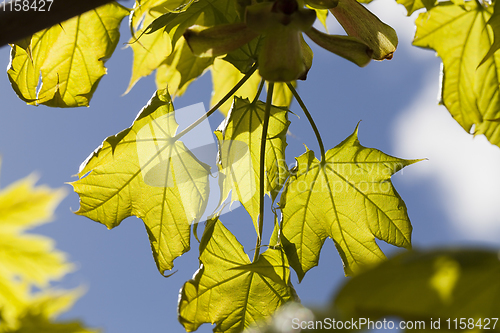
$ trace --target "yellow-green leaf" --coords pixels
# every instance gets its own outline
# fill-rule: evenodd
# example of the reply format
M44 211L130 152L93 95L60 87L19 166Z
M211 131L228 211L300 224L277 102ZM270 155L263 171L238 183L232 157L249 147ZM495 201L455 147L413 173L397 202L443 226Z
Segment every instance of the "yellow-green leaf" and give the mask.
M187 4L183 1L157 1L150 0L148 1L141 1L134 10L133 17L133 28L138 29L139 23L146 28L135 31L136 38L131 38L130 45L134 53L134 58L131 81L126 92L127 94L139 79L150 74L156 69L156 83L157 89L163 89L167 87L172 97L180 96L186 89L190 82L202 75L205 69L212 64L213 59L204 59L195 57L186 45L184 38L180 38L173 48L170 36L165 31L161 30L146 34L144 32L151 23L163 14L173 11L177 7Z
M360 317L374 319L384 317L397 317L407 321L417 320L421 323L425 322L426 331L439 329L457 331L464 321L467 328L483 331L499 331L498 315L500 311L500 300L499 296L500 284L498 277L500 273L500 263L498 259L498 251L491 251L471 249L463 250L438 250L421 252L417 251L401 254L376 267L353 278L341 289L336 298L335 305L347 318ZM435 326L431 328L430 323L431 318ZM478 325L468 326L471 322ZM436 325L440 322L440 328Z
M408 16L412 15L414 12L425 7L428 11L429 10L433 7L434 7L437 1L435 0L397 0L396 2L405 6L407 13Z
M72 265L67 263L64 254L58 251L54 250L54 242L50 239L43 236L5 233L0 230L0 237L1 241L0 248L0 274L12 278L16 276L23 275L26 281L43 287L47 286L51 279L59 279L67 273L72 270Z
M13 329L19 326L19 318L25 309L29 299L29 286L26 284L12 279L0 274L0 327L0 333L8 329Z
M97 331L87 329L79 322L55 322L56 317L61 313L68 310L81 295L83 290L61 291L51 290L49 283L60 279L73 269L73 265L67 262L65 254L55 249L53 240L44 236L24 233L28 229L49 221L53 218L54 210L66 193L62 190L54 190L44 186L35 187L36 177L29 176L0 191L0 332L25 333L59 332L63 333L89 333ZM36 287L41 290L35 293L31 287Z
M71 290L56 290L48 289L34 295L30 301L30 312L40 315L45 318L50 319L55 319L61 314L71 309L76 302L85 292L82 287Z
M156 80L156 84L159 89L167 87L172 97L181 96L187 88L191 82L203 74L206 69L211 66L214 60L213 58L203 58L195 56L189 48L184 38L179 39L173 52L160 66L157 71Z
M293 98L293 94L292 93L285 82L275 82L274 86L272 103L274 106L281 107L289 108ZM297 86L296 81L292 81L291 84L295 87ZM266 89L267 87L269 85L266 85Z
M65 195L65 191L59 190L52 190L44 186L34 187L36 178L32 176L16 182L0 192L0 275L11 279L22 276L23 281L41 287L47 287L50 281L60 278L72 270L73 266L66 262L64 254L54 249L54 242L49 238L37 235L24 234L25 230L52 219L54 209Z
M233 23L237 15L235 2L227 0L205 0L201 1L195 1L184 10L177 12L167 12L153 21L146 29L146 33L153 33L161 28L168 33L171 39L172 47L174 46L184 33L186 29L194 25L206 26L207 27L225 23Z
M365 266L377 263L386 258L375 241L376 238L397 246L409 248L412 229L404 203L390 182L391 175L417 160L404 160L387 155L375 149L362 147L357 140L357 127L354 133L334 148L327 151L324 163L316 159L313 152L309 150L297 158L297 166L290 171L292 175L285 186L280 203L283 214L282 242L291 264L301 280L309 269L317 265L320 251L327 236L333 239L343 261L346 275L359 272Z
M182 95L190 83L201 75L213 62L213 58L201 58L194 56L181 35L189 25L177 18L193 19L197 22L204 22L211 17L208 13L204 16L201 12L205 7L205 2L201 4L202 8L197 8L201 5L196 3L194 7L188 5L189 1L143 1L138 9L137 17L134 22L140 22L139 18L144 17L143 28L135 34L141 38L131 40L131 46L134 52L134 62L132 76L127 93L140 78L149 75L156 69L156 85L158 90L168 87L169 92L173 98ZM157 29L151 30L153 25L166 18L165 29ZM186 7L178 12L171 12L177 7ZM218 9L213 8L214 13L219 13ZM161 20L155 22L156 18ZM177 29L181 29L176 34Z
M31 299L23 310L19 317L19 325L14 329L8 329L4 331L0 328L0 331L13 333L96 333L100 330L86 328L80 321L56 321L57 316L61 313L69 310L81 295L81 290L77 289L70 291L45 291Z
M134 6L133 10L132 10L129 23L133 29L138 30L139 26L147 27L151 22L147 17L148 15L152 14L151 12L154 8L162 5L166 5L173 0L136 0Z
M417 28L414 45L435 50L443 61L443 72L441 97L443 103L454 118L469 134L475 125L474 134L484 134L492 144L500 145L500 133L497 120L500 119L500 103L498 91L500 82L498 74L500 70L500 55L495 54L479 66L493 43L493 35L486 25L491 15L491 7L487 8L475 1L468 1L462 6L449 2L440 3L426 13L420 14L416 22Z
M222 59L215 59L213 66L210 68L212 76L213 91L211 101L212 106L218 103L244 76L239 70L230 63ZM226 117L232 104L234 95L235 96L245 99L253 100L256 96L259 85L262 79L259 74L255 72L223 105L219 109ZM293 99L293 95L285 83L281 82L275 82L273 93L273 97L272 104L275 106L289 108ZM292 81L292 85L296 88L296 81Z
M65 191L61 190L56 191L44 186L33 187L38 177L31 175L10 185L6 188L0 191L0 230L4 231L9 231L14 230L19 231L33 227L51 220L55 209L64 196Z
M181 290L178 307L179 320L188 332L195 331L202 323L215 323L214 332L241 332L252 324L261 325L260 321L272 315L277 308L286 302L294 300L295 293L289 281L290 274L286 257L280 249L269 249L263 253L255 263L251 263L241 244L237 240L217 219L208 223L200 244L200 256L201 266L193 278L184 284Z
M252 103L245 99L235 97L233 106L227 118L219 127L215 133L217 137L219 146L219 168L221 176L219 180L221 186L222 200L226 199L231 191L231 201L240 201L252 218L257 231L260 199L259 194L260 165L262 129L265 111L265 103L258 101ZM287 165L285 159L286 133L289 123L287 116L288 110L284 108L273 107L270 112L265 161L265 193L270 195L274 201L288 174Z
M198 221L206 207L209 189L208 184L209 166L202 163L187 149L181 141L173 141L178 126L175 120L171 98L166 90L158 90L139 114L131 127L114 136L108 137L98 149L84 163L79 173L81 179L71 184L80 197L80 208L77 212L105 225L110 229L119 225L122 220L129 216L137 216L143 220L149 235L154 258L161 273L172 268L174 259L189 250L190 232L190 223Z
M211 99L211 104L212 106L218 103L244 76L239 70L230 63L222 59L215 59L213 66L211 68L213 91ZM233 96L237 96L244 99L246 98L253 100L257 93L259 84L262 80L256 71L237 91L234 95L229 98L218 110L227 116L233 101Z
M105 60L110 58L118 42L120 21L128 14L128 9L115 2L113 2L66 21L60 24L36 33L28 40L12 45L11 58L8 73L13 88L21 99L32 105L42 104L55 107L68 107L87 106L101 78L106 72L104 65ZM42 86L37 89L40 80Z
M493 6L493 13L487 23L491 28L493 32L494 40L488 52L484 58L483 59L480 65L481 65L489 58L499 49L500 49L500 2L495 2Z
M255 63L258 58L258 54L263 40L263 36L261 35L237 49L233 51L228 53L223 59L229 62L235 66L241 73L247 73Z
M141 78L149 75L163 63L172 52L172 47L169 35L161 30L155 32L150 34L143 34L145 29L140 30L135 32L136 38L132 37L128 45L133 49L134 56L132 70L132 75L126 93L128 93L137 82ZM134 10L134 16L143 13L144 25L147 27L153 20L161 15L161 13L149 11L148 5L154 5L158 3L154 1L147 1L146 4L139 6L137 14Z
M81 322L77 321L50 321L36 314L30 314L24 317L23 316L22 326L17 329L12 331L7 331L10 333L98 333L103 331L96 329L90 329L84 326Z

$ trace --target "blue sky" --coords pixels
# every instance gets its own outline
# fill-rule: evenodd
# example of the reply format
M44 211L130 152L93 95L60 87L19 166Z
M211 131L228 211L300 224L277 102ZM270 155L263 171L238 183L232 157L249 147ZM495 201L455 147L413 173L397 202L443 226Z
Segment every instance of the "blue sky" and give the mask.
M429 158L400 172L392 178L396 188L406 203L414 229L412 239L415 247L426 248L446 245L499 246L500 205L496 203L500 186L500 151L481 137L473 138L461 129L437 101L440 60L432 52L410 46L414 29L413 18L405 18L405 8L389 0L377 0L369 7L398 32L400 43L392 61L371 62L366 68L360 68L311 44L315 54L314 63L306 81L299 84L298 90L317 123L327 150L332 148L352 133L360 119L359 138L362 144L402 158ZM122 38L114 55L106 64L109 73L102 80L88 108L66 109L27 106L15 96L5 73L0 81L2 121L0 125L1 188L35 171L40 177L39 184L67 188L68 196L58 207L55 221L34 231L54 238L58 248L68 253L69 259L77 264L78 269L64 279L61 285L68 288L83 285L89 290L64 318L80 318L90 326L99 327L108 333L183 332L176 319L177 292L198 268L198 250L194 238L191 251L175 261L176 274L166 279L158 273L152 257L148 239L143 223L138 218L128 218L117 228L109 231L102 225L72 213L78 209L78 197L66 183L74 180L80 164L105 138L128 127L156 90L152 76L143 79L124 97L131 73L132 50L123 46L129 36L125 19L122 26ZM346 279L343 274L342 264L331 240L327 240L321 254L319 266L311 270L300 285L292 272L292 280L304 304L323 305ZM290 117L292 135L288 137L287 162L303 153L305 144L319 155L319 150L313 132L295 101L291 108L300 118ZM250 218L241 207L222 217L222 221L240 240L250 255L255 243L255 233ZM174 100L176 109L202 102L208 109L210 96L211 74L207 74L191 85L184 97ZM4 46L0 51L0 59L7 68L10 48ZM223 118L219 113L208 119L214 131ZM330 33L341 33L332 20L328 20ZM378 242L389 253L399 250ZM211 326L206 324L198 332L211 332ZM272 223L268 209L266 222L269 227Z

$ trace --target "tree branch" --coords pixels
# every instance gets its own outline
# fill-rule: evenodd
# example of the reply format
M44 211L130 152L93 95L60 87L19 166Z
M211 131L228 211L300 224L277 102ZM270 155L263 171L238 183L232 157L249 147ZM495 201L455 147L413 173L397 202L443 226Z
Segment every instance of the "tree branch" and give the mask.
M27 37L41 30L45 29L96 8L107 3L112 2L112 0L52 0L28 0L30 6L34 2L39 7L45 2L44 11L40 11L30 8L27 11L23 10L23 0L17 0L7 1L0 4L0 47ZM16 2L18 10L20 5L20 10L16 11ZM50 4L50 12L48 10Z

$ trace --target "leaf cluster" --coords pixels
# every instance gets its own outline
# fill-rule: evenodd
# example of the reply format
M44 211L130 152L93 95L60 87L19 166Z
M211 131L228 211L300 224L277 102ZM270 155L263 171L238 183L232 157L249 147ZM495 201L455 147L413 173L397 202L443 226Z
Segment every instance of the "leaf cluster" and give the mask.
M394 173L418 161L401 159L359 144L358 130L336 146L326 149L309 111L295 89L298 80L305 80L313 62L313 53L304 35L321 47L361 67L373 60L391 60L399 42L395 31L355 0L282 0L254 2L223 0L137 0L131 11L116 3L105 5L13 44L8 74L16 94L29 104L63 107L87 106L105 71L104 60L110 57L119 41L118 26L128 13L132 37L128 44L135 54L128 92L139 79L156 71L157 90L129 127L109 137L84 161L72 186L81 199L78 213L113 229L131 215L143 220L157 267L161 275L174 268L174 260L191 249L191 232L198 240L197 229L207 209L208 197L217 190L221 193L219 206L205 222L199 246L199 270L182 288L178 308L180 322L190 332L204 323L215 324L215 332L240 332L247 328L266 330L265 321L283 304L299 300L290 281L290 266L301 280L318 262L323 243L330 237L342 258L345 274L355 276L338 296L332 313L341 317L397 315L403 317L466 315L451 306L448 312L435 310L463 296L452 292L468 280L469 256L490 260L490 253L462 252L411 253L388 261L375 240L410 249L412 228L405 204L389 179ZM400 0L409 13L424 9L417 18L414 45L435 50L443 61L441 101L460 125L473 135L484 134L492 144L499 145L498 47L499 13L497 2L459 1ZM206 118L219 109L226 117L214 133L217 140L216 171L202 161L180 139L202 122L203 118L179 132L173 100L183 94L191 82L210 70L213 84L212 107ZM308 147L290 170L285 160L291 100L296 99L314 131L320 147L319 159ZM253 261L222 221L221 213L225 200L241 202L257 232ZM341 24L347 35L330 35L312 27L317 17L323 24L330 13ZM265 195L270 196L275 225L268 242L263 234ZM398 276L410 281L409 273L418 271L416 289L428 288L419 295L386 276ZM398 287L404 297L380 306L381 296L394 291ZM210 188L209 176L218 172L218 189ZM265 87L267 91L265 103L259 99Z

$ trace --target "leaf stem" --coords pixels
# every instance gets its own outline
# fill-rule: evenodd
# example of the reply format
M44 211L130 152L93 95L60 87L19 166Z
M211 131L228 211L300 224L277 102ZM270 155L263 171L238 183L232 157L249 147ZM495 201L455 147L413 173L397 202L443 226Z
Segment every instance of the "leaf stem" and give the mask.
M305 105L295 89L291 83L287 83L287 85L297 101L303 110L310 123L312 127L318 142L320 149L321 153L321 157L322 163L325 163L325 149L318 129L311 115L307 109Z
M259 98L264 85L265 81L264 79L261 79L261 82L259 86L258 90L254 99L253 98L252 104L255 104L257 102Z
M264 218L265 180L265 165L266 145L269 122L274 86L274 82L269 82L266 103L263 126L262 131L261 143L260 156L260 169L259 173L260 177L259 191L260 189L259 220L259 232L258 236L254 255L253 262L256 262L259 256L263 230Z
M245 75L226 95L215 105L207 112L197 120L176 135L173 139L175 141L179 140L180 138L202 122L211 115L223 104L233 95L234 95L239 88L247 81L256 70L258 66L255 63L253 66Z

